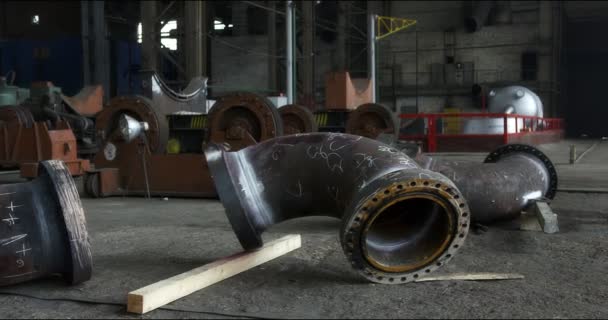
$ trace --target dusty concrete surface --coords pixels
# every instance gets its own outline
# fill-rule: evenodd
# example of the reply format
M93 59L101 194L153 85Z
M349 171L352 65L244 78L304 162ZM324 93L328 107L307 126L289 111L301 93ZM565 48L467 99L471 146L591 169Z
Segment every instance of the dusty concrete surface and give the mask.
M302 317L325 318L608 318L608 277L606 273L608 258L608 194L559 192L552 204L553 211L559 215L560 233L550 235L537 232L519 231L514 223L491 226L487 232L479 234L470 233L465 245L456 257L436 274L458 272L502 272L523 274L526 279L498 281L450 281L415 283L392 286L367 283L351 270L341 251L338 238L339 221L328 218L307 218L286 222L270 229L264 236L267 241L291 233L301 233L304 246L294 252L212 286L172 303L168 307L217 313L203 313L157 310L143 316L127 314L125 306L51 301L12 295L0 295L0 318L217 318L219 313L243 317L297 318ZM175 199L110 198L106 199L83 199L94 252L94 274L91 280L79 286L68 287L59 279L43 280L6 288L0 290L47 298L90 299L125 304L127 292L204 264L241 250L218 201ZM602 144L588 155L592 159L608 152ZM585 185L585 179L597 179L595 175L583 176L579 182L574 174L571 181ZM562 152L558 150L549 155L556 160ZM596 183L608 187L608 179ZM600 164L599 170L608 170L607 166Z

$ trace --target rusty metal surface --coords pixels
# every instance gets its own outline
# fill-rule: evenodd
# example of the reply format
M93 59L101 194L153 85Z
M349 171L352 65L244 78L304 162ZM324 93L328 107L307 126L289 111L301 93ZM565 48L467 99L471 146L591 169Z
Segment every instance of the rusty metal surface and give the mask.
M283 125L284 134L287 135L301 133L309 133L318 131L318 125L312 112L307 108L301 105L292 104L290 105L286 105L279 108L279 113L281 117Z
M112 143L118 147L125 142L120 140L118 129L119 118L122 114L126 114L141 122L148 122L149 128L145 134L150 151L154 153L164 153L169 137L169 129L166 117L164 115L151 100L141 96L122 96L112 99L110 102L96 117L96 127L97 135L100 140L100 151L95 159L95 164L103 155L104 150L107 146L107 143Z
M100 85L95 85L93 86L87 86L82 89L79 93L72 97L61 94L62 99L72 110L78 114L88 117L93 117L102 110L103 104L103 87Z
M431 272L447 262L458 250L467 235L469 226L469 212L466 202L454 184L441 174L420 168L411 158L387 145L364 137L338 133L312 133L285 136L272 139L236 152L227 152L221 144L210 144L204 152L217 190L231 224L242 246L249 250L262 246L261 235L266 228L282 221L305 216L322 215L342 219L340 238L344 252L350 263L362 276L374 282L390 284L409 282L424 274Z
M40 163L38 178L28 182L0 185L0 205L6 209L2 211L0 225L0 286L15 284L60 273L70 284L78 284L91 278L92 258L84 213L76 187L67 169L61 161L51 160Z
M529 145L509 144L498 148L489 154L483 164L470 161L457 161L434 158L421 154L415 160L423 167L441 173L451 179L459 188L469 203L473 220L485 223L516 218L535 200L554 198L557 187L558 179L556 170L548 157L539 150Z
M198 77L191 79L187 87L181 92L177 92L168 87L159 77L154 71L141 71L142 83L142 95L149 99L155 106L160 114L164 115L180 111L189 111L193 112L206 113L206 103L207 81L207 77Z
M34 122L28 128L17 115L19 112L8 111L3 113L8 122L0 122L0 165L11 168L18 167L22 167L21 172L24 177L35 177L38 171L32 166L40 161L53 159L65 161L68 165L68 168L72 175L82 175L84 170L88 170L89 160L78 158L78 154L76 138L67 123L61 120L56 123L56 129L50 130L45 122ZM13 110L18 110L23 108L17 107ZM24 113L28 113L26 109Z
M105 159L96 164L96 169L89 171L85 179L85 190L91 197L126 196L130 195L137 196L147 196L146 179L146 173L141 161L146 161L146 167L150 196L199 197L205 198L217 196L213 183L207 167L205 158L203 154L151 154L140 142L134 141L116 149L115 157L111 160Z
M346 133L363 136L368 138L375 139L382 134L394 136L396 138L399 132L398 120L391 110L381 104L369 103L361 105L355 110L349 114L346 124Z
M2 123L7 124L16 123L21 126L26 128L30 128L34 123L34 117L28 109L18 106L5 106L0 109L0 124Z
M216 143L224 143L230 146L231 150L235 151L257 143L263 141L283 135L283 128L281 118L277 110L269 100L257 94L245 92L234 92L218 98L208 114L207 125L209 132L209 142Z

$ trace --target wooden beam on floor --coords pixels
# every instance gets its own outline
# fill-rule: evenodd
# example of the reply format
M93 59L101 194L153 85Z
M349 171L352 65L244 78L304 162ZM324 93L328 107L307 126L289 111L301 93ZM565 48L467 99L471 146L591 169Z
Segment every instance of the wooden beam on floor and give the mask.
M279 239L269 242L262 247L253 251L243 252L223 258L203 266L128 293L127 312L143 314L165 305L199 290L283 255L301 247L301 235L288 235Z

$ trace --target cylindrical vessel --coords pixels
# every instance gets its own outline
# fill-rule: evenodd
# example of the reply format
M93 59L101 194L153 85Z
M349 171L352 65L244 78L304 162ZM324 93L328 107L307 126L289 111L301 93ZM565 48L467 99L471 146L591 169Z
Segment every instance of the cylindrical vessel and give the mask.
M76 284L90 279L92 259L84 213L76 187L70 174L62 161L51 160L41 162L38 177L30 182L0 185L0 204L3 208L0 221L0 286L14 284L55 274L61 274L70 284Z
M557 187L557 173L549 158L536 148L528 145L516 144L511 144L500 147L489 154L483 164L467 161L454 161L434 158L424 155L420 155L415 159L422 167L443 174L454 182L467 200L471 209L472 220L478 222L490 222L515 218L535 200L554 197Z
M254 249L262 246L261 233L269 226L288 219L317 215L337 217L343 221L340 236L343 249L354 268L367 279L381 283L400 283L412 281L420 275L430 272L447 262L463 243L469 228L469 214L466 202L454 184L442 175L419 167L413 160L397 150L377 141L359 136L337 133L312 133L278 137L235 152L227 152L219 145L210 145L205 152L209 167L217 190L236 235L245 249Z

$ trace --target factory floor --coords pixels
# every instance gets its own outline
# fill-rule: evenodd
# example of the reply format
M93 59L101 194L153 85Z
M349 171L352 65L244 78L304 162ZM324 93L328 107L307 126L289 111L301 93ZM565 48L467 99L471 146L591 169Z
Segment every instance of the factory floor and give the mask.
M515 222L491 226L483 233L470 232L464 247L449 263L434 275L469 272L517 273L524 279L493 281L444 281L412 283L400 285L382 285L365 282L353 271L342 254L338 239L339 221L328 218L307 218L289 221L273 227L264 234L265 240L275 239L287 234L302 234L302 247L286 255L211 286L168 305L173 310L159 309L144 315L127 314L125 305L128 292L197 267L242 250L225 216L220 201L171 198L167 200L134 198L83 199L93 251L94 271L92 280L76 286L68 286L58 279L41 280L1 289L14 295L0 294L0 318L230 318L234 317L275 318L602 318L608 317L608 245L608 141L594 144L597 140L570 140L541 147L555 161L560 177L560 191L550 206L558 214L560 232L555 234L520 230ZM576 164L569 164L569 147L575 143L579 154L593 146ZM482 160L485 154L453 154L449 157Z

